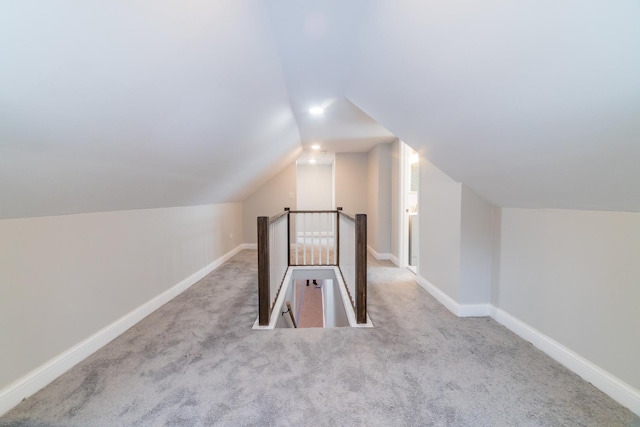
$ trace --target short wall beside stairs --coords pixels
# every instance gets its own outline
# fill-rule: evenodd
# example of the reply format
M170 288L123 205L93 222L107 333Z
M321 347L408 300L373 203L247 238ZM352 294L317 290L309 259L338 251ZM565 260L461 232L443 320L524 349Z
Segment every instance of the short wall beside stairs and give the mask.
M459 317L485 317L489 316L557 361L608 395L617 402L631 410L636 415L640 416L640 392L563 345L501 309L490 304L460 304L439 289L423 277L417 275L417 283L454 314Z
M243 249L250 249L250 246L240 245L213 262L173 286L92 335L73 346L0 391L0 416L19 404L22 400L30 396L46 386L54 380L129 329L153 312L189 288Z

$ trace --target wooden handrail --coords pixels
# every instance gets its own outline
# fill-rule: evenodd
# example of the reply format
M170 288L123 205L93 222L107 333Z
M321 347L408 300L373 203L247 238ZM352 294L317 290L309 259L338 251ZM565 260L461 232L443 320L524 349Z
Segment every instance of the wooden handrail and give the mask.
M277 221L286 215L289 216L287 215L291 212L287 209L289 208L285 208L285 211L271 217L269 217L269 224L271 224Z
M338 211L336 210L291 210L288 212L297 214L300 213L300 214L307 213L335 213Z
M355 222L356 218L354 215L349 214L342 211L337 211L339 215L343 216L344 218L349 220L353 222Z

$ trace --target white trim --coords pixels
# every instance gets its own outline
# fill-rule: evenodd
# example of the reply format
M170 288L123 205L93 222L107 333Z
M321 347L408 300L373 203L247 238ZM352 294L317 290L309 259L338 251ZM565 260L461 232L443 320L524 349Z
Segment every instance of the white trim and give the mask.
M458 317L490 317L490 304L458 304Z
M432 284L427 280L418 274L416 274L416 279L417 283L429 293L450 311L457 316L458 309L457 304L453 299Z
M401 268L400 261L397 257L392 254L391 254L389 259L390 259L391 262L398 267Z
M602 391L640 417L640 392L571 350L549 337L499 308L491 306L491 317L522 338L530 342L536 347Z
M372 255L372 256L378 260L390 260L391 258L391 254L389 253L379 253L373 249L370 245L366 245L368 250Z
M244 245L240 245L224 255L167 290L148 301L124 316L73 346L0 391L0 416L6 413L26 398L43 388L61 375L120 335L160 307L196 283L236 254L244 249Z
M239 246L241 249L242 250L257 250L257 243L244 243Z
M454 314L459 317L490 316L526 341L530 342L536 347L558 362L584 379L636 414L640 417L640 392L591 362L549 337L501 309L490 304L467 305L458 303L452 298L420 275L417 275L417 283Z
M416 279L417 283L428 292L437 300L454 314L459 317L485 317L490 315L491 308L490 304L461 304L457 302L452 298L423 277L417 274Z

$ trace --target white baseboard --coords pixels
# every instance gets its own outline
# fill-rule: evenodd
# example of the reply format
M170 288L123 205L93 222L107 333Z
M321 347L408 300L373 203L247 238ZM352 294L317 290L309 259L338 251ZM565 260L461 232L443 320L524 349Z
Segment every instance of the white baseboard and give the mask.
M392 255L390 257L390 261L394 263L397 267L401 267L400 262L400 261L396 256Z
M602 391L640 417L640 392L556 341L518 319L501 309L491 306L491 317L522 338L530 342L536 347Z
M490 304L458 304L458 317L490 317Z
M459 317L476 317L489 315L497 321L522 338L531 343L546 354L586 380L640 417L640 392L556 341L518 319L501 309L489 304L482 304L470 305L460 304L424 278L418 275L416 282L454 314Z
M417 283L422 287L454 314L459 317L485 317L490 315L491 308L490 304L461 304L457 302L423 277L419 275L416 276Z
M242 250L246 249L251 250L257 250L257 243L244 243L239 246L241 249Z
M367 245L368 252L369 251L372 255L372 256L378 260L390 260L391 258L391 254L389 253L379 253L372 248L371 246Z
M65 351L7 387L0 391L0 416L7 412L26 398L37 392L80 362L107 344L163 305L199 281L240 251L245 249L244 245L240 245L234 249L200 270L180 282L84 340Z

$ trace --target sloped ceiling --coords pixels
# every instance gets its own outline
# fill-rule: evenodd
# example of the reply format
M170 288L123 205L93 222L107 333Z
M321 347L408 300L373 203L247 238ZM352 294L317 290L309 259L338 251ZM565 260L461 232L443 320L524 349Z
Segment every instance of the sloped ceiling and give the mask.
M9 0L0 3L0 219L98 211L201 204L241 200L263 181L316 142L330 151L365 151L376 143L400 137L456 180L462 181L492 203L504 206L640 211L640 3L634 1L426 1L327 0L321 1L263 0L96 2L45 2ZM307 109L314 104L327 107L322 117L310 117Z
M299 132L292 113L275 44L262 1L169 1L55 2L7 1L0 4L0 218L23 217L99 211L203 204L240 200L267 174L301 150Z
M358 33L367 9L367 0L335 0L313 1L268 0L267 4L293 112L300 129L303 149L309 152L311 145L317 144L329 152L366 152L379 143L393 141L396 137L343 96L350 70ZM310 115L309 108L317 105L326 109L321 116Z
M346 87L346 96L359 107L425 156L451 177L466 184L495 205L518 207L640 211L640 1L471 1L371 1L356 51L351 78Z

